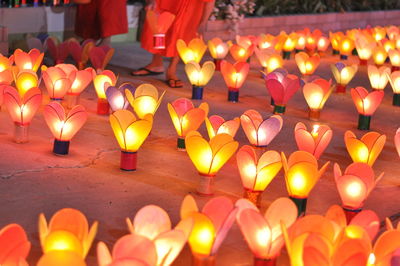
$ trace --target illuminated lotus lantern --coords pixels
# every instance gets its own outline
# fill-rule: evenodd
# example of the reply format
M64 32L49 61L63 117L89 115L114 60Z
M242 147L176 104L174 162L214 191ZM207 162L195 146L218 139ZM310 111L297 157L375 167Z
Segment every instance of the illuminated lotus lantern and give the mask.
M379 66L383 65L385 62L388 56L388 54L384 48L385 47L380 46L376 46L374 50L373 51L373 57L372 55L375 64Z
M300 72L301 72L303 76L309 76L313 74L317 68L320 62L320 58L317 54L310 57L309 55L304 52L300 52L295 55L295 60Z
M386 29L383 27L378 26L373 28L372 29L372 35L376 42L378 42L384 39L386 35Z
M345 93L346 91L346 86L348 85L355 75L358 69L357 65L348 65L348 66L342 62L338 62L335 64L330 65L332 73L335 79L337 84L336 87L336 93Z
M35 88L39 86L39 82L38 77L36 73L30 70L23 70L25 71L21 71L17 74L16 75L14 79L15 85L20 95L22 96L28 91L32 88Z
M351 88L351 95L354 103L359 114L358 129L363 130L370 130L370 125L371 117L376 110L380 104L384 96L383 90L376 90L372 92L368 92L365 88L361 87Z
M213 179L217 173L232 156L236 151L239 145L239 143L233 139L231 135L224 133L219 134L212 138L207 142L198 131L192 131L187 134L185 141L186 149L190 158L197 170L200 176L200 183L197 191L200 195L204 195L208 196L213 194L211 188Z
M390 50L394 50L396 48L396 44L395 41L386 39L385 39L381 41L383 47L388 54Z
M130 93L130 97L134 94L135 90L134 86L130 83L123 83L118 88L113 86L109 86L106 90L106 97L107 99L112 112L114 112L118 110L123 110L128 108L129 104L128 98L126 95L126 91L127 89Z
M61 266L68 266L72 265L77 266L87 266L84 259L78 254L76 253L77 252L61 250L63 251L55 250L57 251L52 251L43 255L40 259L37 264L37 266L50 266L54 265Z
M248 63L244 62L237 62L233 65L228 62L224 60L221 63L221 72L223 76L225 83L228 88L228 101L233 102L238 102L239 98L239 90L242 86L248 74L250 67Z
M165 90L160 96L156 87L150 84L143 84L138 86L134 92L134 95L132 89L125 88L125 95L133 109L138 117L142 119L148 114L154 116L159 107L164 96L166 92Z
M335 33L330 32L329 35L329 36L331 43L332 47L332 51L333 55L339 54L340 52L340 45L341 39L345 37L343 33L344 32L333 32Z
M24 143L29 141L29 126L35 114L39 108L41 104L42 100L42 95L40 89L36 88L29 89L22 97L13 87L9 86L4 86L4 103L8 111L10 116L14 123L14 141L17 143Z
M25 231L20 225L16 224L9 224L0 229L0 261L1 265L12 265L19 266L28 265L26 259L29 253L31 246L31 244L28 239Z
M274 102L274 108L273 113L278 114L284 114L286 110L286 103L290 100L300 87L300 80L296 75L288 74L280 80L271 78L272 79L266 79L265 84L266 82L266 87ZM298 55L300 54L296 54L296 56Z
M258 210L249 207L239 210L237 217L237 222L246 241L254 257L254 266L274 266L284 245L283 233L281 227L281 223L284 223L288 228L296 221L297 215L297 209L295 204L288 198L279 198L273 201L263 216Z
M133 113L127 110L119 110L110 115L110 123L113 131L121 150L120 165L120 169L126 171L135 171L137 167L137 152L148 136L152 128L153 122L153 117L151 114L147 114L143 119L137 119Z
M73 137L79 130L83 126L87 119L88 115L84 107L80 105L73 107L66 115L64 108L60 103L56 102L52 102L45 106L44 111L44 117L47 124L54 137L53 153L57 155L67 155L69 151L70 141Z
M266 81L270 79L276 79L280 82L282 82L287 75L288 75L288 71L286 69L282 68L277 68L271 72L267 74L267 73L262 72L265 81ZM274 106L275 104L273 99L271 96L271 106Z
M376 43L367 39L368 38L361 34L357 36L355 40L355 47L357 51L358 56L360 60L360 65L366 65L368 64L368 60L372 57L373 51L376 47Z
M198 108L195 108L193 104L190 100L184 98L180 98L167 105L170 116L173 124L178 135L177 144L178 150L185 150L185 137L190 131L194 131L198 129L203 122L205 118L208 115L209 107L207 103L200 104Z
M283 46L287 38L287 36L286 32L282 31L281 31L279 35L276 36L276 40L275 44L273 48L276 52L282 52L283 48Z
M76 76L76 71L74 71L69 75L65 73L63 69L58 67L51 67L47 68L42 66L42 76L49 96L52 101L61 101L67 93L71 88Z
M328 166L330 162L325 163L319 170L317 160L314 155L308 152L304 151L296 151L290 155L288 160L283 152L282 154L282 161L283 167L285 174L285 178L287 190L290 197L296 205L298 209L298 215L302 217L305 213L308 195L316 184L319 179L323 174Z
M340 57L341 60L347 60L349 55L351 55L355 47L355 43L354 42L351 38L347 37L342 37L344 38L341 38L339 43Z
M80 211L70 208L64 208L55 213L48 223L43 213L39 214L39 236L42 250L45 255L40 259L47 262L38 265L86 265L84 264L63 264L61 259L76 261L81 261L74 257L79 256L83 260L87 255L95 237L97 232L98 223L95 221L90 228L86 217ZM58 261L61 263L50 264L51 261Z
M391 25L393 26L388 26L386 29L386 34L390 40L396 39L400 34L400 29L398 27Z
M258 37L258 48L261 49L265 49L272 48L274 47L276 43L276 37L270 34L260 34Z
M255 110L247 110L242 114L240 118L242 127L245 133L247 138L252 145L256 147L267 147L271 141L275 138L280 131L283 124L283 120L281 116L277 115L273 115L267 119L263 119L260 113Z
M242 46L238 44L232 44L229 50L229 51L235 62L247 62L253 52L253 46L245 47Z
M204 86L206 86L212 77L214 73L215 69L215 66L213 62L209 61L205 62L202 67L197 63L193 61L189 62L185 65L185 71L187 76L189 80L192 85L192 99L202 100L203 96L203 90Z
M270 73L277 69L282 67L283 65L283 60L280 54L276 53L274 50L270 49L266 49L260 50L256 48L255 51L256 56L259 62L264 69L266 73Z
M99 242L97 248L97 258L99 266L106 266L129 265L135 266L160 265L165 265L163 264L157 264L157 251L156 246L153 241L143 236L135 234L130 234L122 237L115 243L111 253L104 242Z
M371 86L373 90L378 90L383 91L386 86L388 82L388 75L390 75L391 71L389 67L383 66L379 67L379 68L373 65L369 65L368 68L368 75Z
M322 36L318 39L317 44L317 50L321 56L322 55L325 54L325 53L327 50L330 44L330 40L326 37L324 36Z
M106 67L114 54L115 50L115 49L107 45L102 45L104 46L98 46L92 47L89 51L89 58L92 65L97 72L99 71L103 71Z
M318 160L325 150L329 144L332 138L332 131L330 127L325 125L314 125L312 130L308 131L306 126L302 122L298 122L295 127L294 133L297 146L299 150L308 152L314 155L317 160Z
M324 105L334 89L331 85L331 80L328 81L323 79L318 78L309 83L306 83L303 88L303 94L309 107L309 119L311 120L318 121L320 116L320 112L324 106Z
M162 12L156 12L156 11L152 9L148 9L146 13L146 19L149 26L153 34L153 48L156 49L165 49L165 35L175 19L175 15L171 13L166 11Z
M306 37L306 48L309 53L314 53L317 47L318 43L318 39L322 36L322 32L318 29L316 29L312 32L311 33L309 28L305 28L304 33L305 31Z
M258 37L257 37L253 35L249 35L245 36L235 35L236 43L243 47L248 48L253 45L253 46L257 46L259 41Z
M270 150L262 154L260 158L258 158L254 149L250 146L244 145L239 150L236 155L237 164L241 178L242 184L244 188L244 197L258 207L261 207L261 194L275 177L282 167L280 154L276 151Z
M296 53L300 52L305 50L306 42L306 36L303 32L299 32L297 33L298 37L296 44Z
M357 139L356 135L351 131L346 131L344 137L346 148L351 157L354 162L366 163L372 167L383 148L386 141L386 135L382 135L376 132L369 132L360 138L362 139Z
M42 62L45 53L41 53L38 49L33 49L28 52L28 53L24 52L20 49L16 49L14 53L14 61L16 66L17 66L19 71L28 70L35 72L38 70Z
M365 201L378 182L383 176L383 172L379 177L375 178L374 172L371 166L365 163L353 163L347 167L343 175L338 164L335 163L334 168L334 173L336 185L340 196L342 201L342 205L345 212L348 223L351 221L354 216L362 210Z
M171 222L167 212L166 212L161 208L155 205L147 205L138 211L133 220L127 218L126 220L129 230L132 235L137 235L145 237L154 243L157 255L157 263L152 265L171 265L183 248L187 240L192 229L193 223L191 219L183 219L173 230L171 227Z
M238 210L233 204L229 198L223 196L214 198L210 200L205 204L200 212L198 207L193 197L188 194L182 202L180 213L182 219L192 218L194 222L188 241L192 254L192 265L203 266L214 266L217 252L233 224Z
M207 49L207 47L202 39L196 38L192 39L187 45L184 40L178 39L178 40L176 44L179 55L183 62L186 64L191 61L194 61L199 64L204 54Z
M97 114L102 115L108 115L109 111L109 104L106 97L106 89L110 86L115 86L117 81L117 78L113 72L108 70L104 70L93 78L93 81L97 96L98 96L97 109Z
M396 49L392 49L388 51L388 53L391 65L392 65L391 70L392 72L400 70L400 51Z
M67 108L71 108L79 103L79 98L81 94L93 80L93 76L94 70L93 68L87 68L83 70L76 70L75 75L74 73L75 78L72 82L70 89L68 90L66 95L67 101Z
M69 54L69 49L68 45L69 41L60 42L59 38L53 37L48 37L45 42L48 50L50 54L54 61L55 65L63 63L68 56Z
M216 37L208 41L208 49L210 53L214 60L215 68L216 71L220 71L220 67L221 61L225 58L229 51L229 49L228 45L219 38Z
M287 36L287 37L284 43L283 48L283 58L289 60L291 52L295 49L297 43L298 37L296 33L294 32Z
M8 58L0 54L0 84L11 85L11 84L13 80L12 65L13 61Z
M387 75L393 91L393 99L392 104L395 106L400 106L400 71L394 71L396 72L392 72L389 76L389 74Z
M213 115L208 118L206 116L205 121L205 122L208 134L208 135L210 139L219 134L225 133L230 135L234 138L240 126L240 119L237 117L231 120L226 120L222 117L217 115Z
M68 48L69 52L76 63L79 70L83 70L85 67L89 59L89 52L95 45L94 41L92 40L87 40L83 41L82 45L75 39L73 38L68 41Z

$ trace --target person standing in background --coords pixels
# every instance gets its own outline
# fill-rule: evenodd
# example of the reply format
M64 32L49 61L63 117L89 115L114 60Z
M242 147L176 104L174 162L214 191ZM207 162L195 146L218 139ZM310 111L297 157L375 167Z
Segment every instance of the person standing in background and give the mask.
M110 45L111 41L111 36L126 33L128 32L128 28L126 0L92 0L87 4L78 4L77 10L75 28L75 33L84 39L90 39L99 40L98 45Z
M153 35L149 26L145 23L141 37L141 47L154 54L151 63L131 73L135 76L141 76L156 75L164 73L163 61L163 57L172 57L166 72L166 80L169 87L176 88L182 87L182 81L177 78L176 74L176 70L179 59L176 47L176 43L178 39L182 39L187 43L197 36L202 36L206 28L206 25L214 7L215 0L147 0L146 5L146 9L153 8L160 11L167 11L175 15L175 19L165 36L166 48L162 50L153 49Z

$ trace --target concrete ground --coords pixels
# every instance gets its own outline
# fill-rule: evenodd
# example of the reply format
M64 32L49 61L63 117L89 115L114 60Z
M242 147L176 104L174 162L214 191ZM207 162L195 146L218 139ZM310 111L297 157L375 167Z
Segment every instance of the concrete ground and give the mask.
M33 245L28 259L31 264L35 264L41 254L38 238L37 222L39 213L44 212L49 219L57 210L66 207L78 208L86 215L90 223L97 219L100 224L95 244L100 240L111 247L118 238L128 233L125 218L134 216L139 209L148 204L157 204L168 212L174 224L178 223L180 204L185 195L195 191L199 177L187 154L176 150L176 133L170 120L166 104L180 97L191 97L191 90L181 64L177 75L185 82L184 88L172 89L166 87L163 76L134 78L129 75L130 69L144 66L151 57L136 44L116 45L116 53L109 68L119 73L119 83L129 81L136 84L151 82L161 91L168 90L156 115L152 132L138 153L138 170L134 172L122 172L119 168L119 149L106 116L96 116L96 95L92 86L83 93L81 102L89 112L89 120L71 142L70 153L67 157L57 157L51 153L53 138L45 122L41 111L35 116L30 129L30 142L26 144L17 144L12 141L13 125L4 107L0 114L0 159L0 187L1 203L0 227L10 223L18 223L24 227ZM318 183L309 197L307 213L322 214L333 204L341 204L333 178L332 165L336 161L343 169L352 162L344 146L343 135L346 130L353 130L358 137L366 132L356 130L358 115L349 94L343 95L332 94L322 112L320 123L328 124L334 132L332 141L320 160L320 165L329 160L332 164ZM391 106L392 89L387 87L384 101L373 117L371 129L387 135L387 143L374 166L375 174L385 172L385 176L367 200L364 208L376 211L382 220L388 216L398 217L400 210L400 179L399 157L395 150L393 139L396 130L400 125L400 108ZM260 68L253 57L251 73L240 91L240 103L227 103L227 90L220 73L216 73L210 83L205 89L204 100L210 104L210 115L217 114L230 119L251 108L258 110L265 118L271 115L270 99L259 73ZM309 126L313 124L307 118L306 103L300 90L288 104L281 133L270 144L269 149L283 151L288 155L297 149L293 132L295 124L300 121ZM235 224L218 252L217 265L252 265L252 256L238 228ZM215 195L226 195L234 201L242 196L242 186L234 157L221 170L215 178ZM262 210L266 209L270 202L279 197L287 195L282 170L263 194ZM332 78L329 65L339 59L328 57L323 60L316 73L324 78ZM366 68L362 67L348 87L361 86L369 87ZM186 247L173 265L190 265L190 249ZM87 259L88 265L97 265L94 245ZM236 136L241 145L249 144L241 128ZM299 74L293 60L284 64L290 72ZM209 199L195 196L200 207ZM284 255L278 264L288 265ZM206 137L205 124L199 130Z

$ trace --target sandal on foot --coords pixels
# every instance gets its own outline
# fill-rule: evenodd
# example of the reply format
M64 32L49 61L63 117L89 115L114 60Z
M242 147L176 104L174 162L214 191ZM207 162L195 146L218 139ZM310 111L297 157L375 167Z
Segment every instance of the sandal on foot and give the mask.
M131 73L132 76L144 76L159 75L164 73L163 71L159 72L160 71L153 71L147 68L143 67L141 68L140 68L132 72ZM138 71L145 71L145 73L139 74L134 73Z
M182 85L177 85L177 83L181 83L183 82L181 80L177 79L168 79L166 82L169 87L174 88L181 88L184 86L181 84Z

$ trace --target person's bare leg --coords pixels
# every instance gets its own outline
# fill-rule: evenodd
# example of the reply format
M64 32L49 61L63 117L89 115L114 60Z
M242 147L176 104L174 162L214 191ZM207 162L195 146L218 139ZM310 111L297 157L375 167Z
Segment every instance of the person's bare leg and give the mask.
M169 83L170 87L182 87L182 81L180 81L176 74L177 66L179 61L179 57L177 55L176 57L172 57L166 73L166 78Z
M163 72L164 70L163 62L163 58L161 55L157 54L153 54L152 61L147 65L143 67L147 69L156 72ZM133 74L138 75L142 75L147 73L147 71L142 69L143 70L137 70L132 72Z

